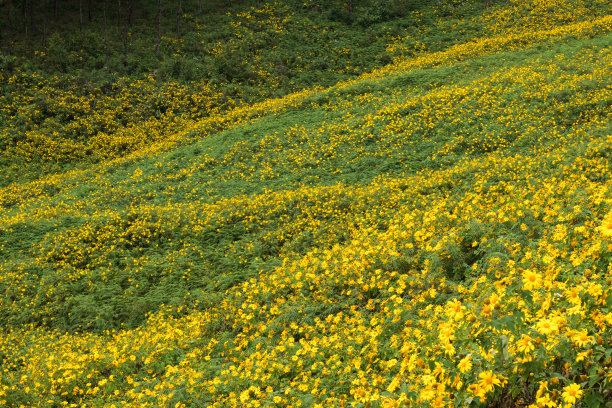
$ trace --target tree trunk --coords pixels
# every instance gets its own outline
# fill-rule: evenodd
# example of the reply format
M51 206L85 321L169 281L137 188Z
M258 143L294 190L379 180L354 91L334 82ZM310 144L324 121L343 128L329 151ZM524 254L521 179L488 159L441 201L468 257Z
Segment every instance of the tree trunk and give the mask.
M8 54L10 55L12 51L12 39L11 24L12 26L11 17L11 6L9 3L7 6L7 32L8 50Z
M92 0L88 0L88 22L91 23L92 21Z
M124 67L127 67L127 52L128 32L128 22L126 18L124 31L123 46L124 44L123 51L123 63Z
M202 12L203 7L202 0L199 0L199 12Z
M54 5L54 16L57 21L58 13L58 1L60 0L55 0Z
M118 0L117 13L117 31L119 32L121 25L121 0Z
M79 28L80 32L82 32L83 26L83 13L82 0L79 0Z
M176 26L177 24L177 36L180 37L181 35L181 30L180 25L182 13L182 0L179 0L178 4L177 19Z
M132 28L133 18L133 12L134 0L130 0L128 4L128 12L127 19L129 26L130 30Z
M103 0L103 6L104 28L105 50L105 62L104 69L108 72L109 52L108 34L107 25L107 15L106 11L107 7L107 0Z
M42 6L43 20L43 26L42 47L43 51L46 51L46 42L47 20L46 5L46 1L44 1Z
M29 30L32 34L34 29L33 24L33 1L31 0L29 2Z
M25 36L27 39L29 32L28 33L27 14L27 0L22 0L21 4L22 10L23 20L23 24L24 28Z
M161 38L162 10L162 0L158 0L158 35L156 49L156 53L158 53L159 55L160 49Z

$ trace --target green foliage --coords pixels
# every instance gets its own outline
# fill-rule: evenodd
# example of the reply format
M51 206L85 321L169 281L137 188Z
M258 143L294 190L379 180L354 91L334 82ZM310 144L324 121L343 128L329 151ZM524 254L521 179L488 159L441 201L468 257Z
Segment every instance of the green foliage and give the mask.
M3 317L13 326L33 322L64 330L102 330L121 327L136 327L163 304L179 309L191 296L214 296L277 266L279 258L305 255L311 251L350 241L350 229L372 227L385 232L406 187L392 190L398 197L385 203L386 189L364 200L363 194L334 193L335 186L364 186L381 175L402 176L453 167L466 158L485 157L498 150L478 147L490 141L482 135L524 134L535 127L541 107L533 101L518 106L516 96L523 88L501 77L489 87L505 86L505 92L492 100L480 99L489 94L481 84L468 99L464 90L499 69L497 61L507 59L504 69L522 70L543 54L530 50L520 50L526 60L515 60L516 53L504 53L493 59L487 57L451 67L418 69L390 78L331 89L292 110L258 119L246 125L213 134L160 156L110 166L105 184L116 186L113 195L95 187L101 181L81 183L68 191L49 182L41 186L39 194L51 203L87 201L91 212L101 205L114 209L114 216L63 218L43 240L30 242L42 233L37 224L12 227L14 235L6 241L4 255L8 257L21 247L28 262L43 269L23 275L34 282L42 276L43 285L32 285L21 300L12 299L22 312ZM542 236L541 221L527 214L521 222L527 225L498 223L493 231L477 220L465 224L440 242L439 247L426 257L432 270L454 282L465 282L490 270L508 258L507 242L521 243ZM464 192L478 175L466 172L460 179L419 186L417 197L441 199ZM304 185L326 186L315 194L279 195L269 199L277 204L250 206L248 197L272 191L289 191ZM147 110L164 115L171 103L166 93L148 94L138 89L134 96L147 100ZM453 102L432 117L436 127L410 119L427 116L432 109L430 94L450 96ZM490 111L503 108L511 103L530 120L500 124ZM506 152L520 152L527 146L534 147L534 140L499 138L494 142ZM494 174L481 189L496 192L499 184L511 180L510 175ZM581 41L564 46L567 63L583 54ZM397 263L398 270L406 270L425 261L417 253ZM32 107L44 117L52 100L40 95ZM174 210L167 205L197 199L199 203L190 209ZM549 126L555 126L567 110L551 110ZM554 144L556 139L538 133L537 144ZM397 119L402 117L411 128L398 131ZM368 211L382 206L385 210L372 219ZM601 118L606 112L591 108L592 118ZM450 72L462 72L461 81L449 77ZM63 286L61 276L71 276L71 285ZM380 113L364 122L374 106ZM5 201L6 208L14 208L15 201ZM580 106L581 101L567 101L567 105ZM554 88L551 97L556 99L560 88ZM33 301L38 311L25 306ZM50 287L63 288L56 295ZM228 204L213 205L218 199ZM554 48L545 57L556 55Z
M1 57L0 152L0 405L190 406L277 406L327 404L334 406L431 406L438 397L448 406L512 406L536 403L536 395L555 395L558 402L575 385L583 392L580 404L598 406L610 398L610 271L612 237L609 75L609 20L557 27L556 19L540 30L477 39L459 46L483 27L493 33L511 7L485 7L484 2L437 2L435 7L391 0L384 2L355 1L353 12L342 2L234 4L207 3L201 15L188 0L182 37L164 36L161 54L153 53L154 33L141 22L154 17L153 9L139 11L133 27L127 64L123 66L119 30L111 29L113 47L108 72L104 69L98 20L79 33L48 36L46 55L29 55L35 46L22 38L14 57ZM382 62L391 64L354 79Z

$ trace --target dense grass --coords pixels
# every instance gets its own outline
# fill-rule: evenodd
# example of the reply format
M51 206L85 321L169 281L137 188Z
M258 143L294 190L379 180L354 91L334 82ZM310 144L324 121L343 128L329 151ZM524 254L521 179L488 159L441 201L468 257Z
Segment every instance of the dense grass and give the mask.
M83 139L78 146L72 136L35 151L50 155L5 166L5 175L24 174L0 192L0 362L0 404L8 406L372 406L604 406L612 396L611 379L611 174L610 17L603 3L558 0L555 11L542 11L540 2L514 2L485 9L480 5L437 8L409 15L432 19L447 14L423 30L431 45L417 56L398 54L394 63L327 88L314 87L277 99L221 105L205 114L179 115L195 106L190 98L180 99L176 113L141 124L154 111L129 115L129 122ZM357 32L384 22L345 21L352 16L337 12L324 17ZM128 94L151 101L160 84L141 81ZM96 100L114 122L113 109L129 102L111 93ZM460 45L452 42L469 27L480 27L487 36ZM18 161L19 143L2 153ZM87 125L96 108L91 104L80 120ZM180 95L190 87L176 83L167 89ZM83 159L81 149L90 145L95 159ZM286 5L265 6L265 10L282 14ZM385 16L400 27L404 16ZM510 13L525 27L511 26ZM31 176L43 167L51 174ZM398 48L409 37L393 41Z

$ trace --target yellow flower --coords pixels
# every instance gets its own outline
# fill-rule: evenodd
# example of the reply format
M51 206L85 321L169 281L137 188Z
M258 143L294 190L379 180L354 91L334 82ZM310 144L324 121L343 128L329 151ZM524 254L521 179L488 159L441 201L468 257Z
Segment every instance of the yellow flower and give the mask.
M557 406L555 402L551 400L550 395L547 393L543 395L538 397L537 396L536 402L538 407L552 407L550 408Z
M464 358L459 362L457 367L459 368L460 372L464 374L470 370L471 370L472 366L471 356L467 356Z
M393 393L398 387L400 383L400 379L399 377L395 377L390 383L388 387L387 386L387 391Z
M531 270L527 269L523 274L523 287L525 290L529 290L538 289L541 285L541 279L540 275L536 273Z
M484 393L479 385L479 383L476 384L472 384L468 386L468 390L470 391L472 395L477 396L484 396L485 392Z
M599 230L602 235L608 237L612 237L612 212L609 212L604 218L601 225L600 224Z
M541 384L540 385L536 394L536 398L540 398L548 389L548 382L544 381L539 383Z
M529 352L534 350L535 346L532 338L526 335L523 335L520 339L516 341L516 347L518 351L525 353L529 353Z
M534 326L536 326L536 330L542 334L547 335L548 335L559 330L559 325L552 319L542 319Z
M586 330L581 330L583 331L578 331L574 332L571 336L573 343L580 347L584 347L592 342L592 340L588 335L588 334Z
M455 299L453 299L447 303L446 308L446 312L448 316L453 318L455 320L459 320L463 317L462 306L461 302L460 302Z
M391 398L384 398L382 402L382 407L385 408L392 408L396 406L396 400Z
M593 283L588 287L588 292L590 296L596 299L602 296L603 292L603 290L602 285Z
M243 403L247 402L250 398L249 391L248 389L246 390L245 390L240 393L240 397L239 397L241 402Z
M486 304L484 305L483 305L481 313L482 315L488 317L492 315L493 308L492 308L490 304Z
M562 395L564 402L571 405L575 404L576 400L581 398L583 392L579 384L574 384L564 387Z
M493 390L496 385L501 385L500 379L491 371L484 371L479 374L479 378L481 379L478 383L479 387L482 389L483 395Z
M575 360L576 362L580 362L584 360L589 355L588 351L586 352L582 352L578 353Z

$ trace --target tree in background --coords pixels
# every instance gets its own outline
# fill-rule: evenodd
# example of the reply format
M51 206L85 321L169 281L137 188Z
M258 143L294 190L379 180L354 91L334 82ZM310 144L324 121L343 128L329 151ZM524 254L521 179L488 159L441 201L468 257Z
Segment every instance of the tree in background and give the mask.
M182 7L182 0L180 0L178 1L177 20L176 24L177 28L177 36L180 37L181 35L181 25L180 27L182 12L183 14Z
M7 51L8 55L12 53L12 21L11 17L12 9L12 3L10 0L6 0L0 3L1 5L5 6L6 10L6 33Z
M108 38L107 17L107 0L103 0L103 9L104 29L105 51L105 63L104 67L105 71L108 71L109 55L109 43Z
M162 27L161 29L162 19L162 0L158 0L158 32L156 48L156 53L158 53L159 55L160 49L161 37L161 33Z
M43 0L42 3L42 15L43 19L42 36L42 47L43 51L46 51L47 43L46 39L47 37L47 9L46 11L47 5L47 0Z

